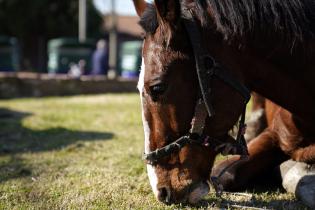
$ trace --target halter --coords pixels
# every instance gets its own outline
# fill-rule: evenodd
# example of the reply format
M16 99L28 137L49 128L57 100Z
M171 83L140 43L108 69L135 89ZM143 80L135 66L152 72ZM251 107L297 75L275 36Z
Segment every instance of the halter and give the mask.
M240 93L244 99L244 106L239 123L239 130L236 138L237 148L237 153L243 156L248 156L248 151L244 136L246 128L245 121L246 106L251 97L250 92L246 87L230 74L210 55L206 51L202 46L200 30L194 19L191 11L187 9L182 8L182 19L189 36L190 42L192 46L195 58L197 72L200 90L200 97L196 103L194 116L191 123L191 128L188 134L181 137L164 147L143 155L143 159L149 164L153 165L157 164L160 159L164 157L169 156L173 153L179 151L188 144L195 144L211 148L219 152L222 147L223 142L219 139L204 135L205 122L207 117L213 117L215 114L211 102L211 81L216 77Z

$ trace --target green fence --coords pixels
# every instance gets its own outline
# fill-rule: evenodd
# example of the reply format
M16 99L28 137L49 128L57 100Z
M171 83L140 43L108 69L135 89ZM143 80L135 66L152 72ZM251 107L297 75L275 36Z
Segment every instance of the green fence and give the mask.
M48 46L48 69L49 73L67 73L70 68L71 64L77 64L80 60L84 60L86 63L85 69L88 74L91 69L92 55L94 51L95 47L95 42L92 40L88 40L84 42L80 42L76 39L68 38L59 38L61 39L56 39L49 41Z
M123 43L122 43L120 51L118 67L122 77L131 78L138 77L141 64L141 60L142 58L141 54L142 46L142 41L128 41Z
M12 37L8 37L0 36L0 71L10 72L11 71L16 71L20 70L20 54L19 45L17 39Z

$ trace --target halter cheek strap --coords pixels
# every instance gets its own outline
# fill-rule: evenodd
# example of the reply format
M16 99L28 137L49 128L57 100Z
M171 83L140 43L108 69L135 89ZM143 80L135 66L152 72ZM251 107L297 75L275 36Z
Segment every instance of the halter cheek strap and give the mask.
M189 144L194 144L210 148L217 152L222 152L222 154L227 155L223 153L224 151L224 146L225 142L221 141L220 139L214 138L204 134L205 121L208 116L204 101L200 98L196 103L194 116L191 123L191 128L188 134L181 137L166 146L147 154L143 154L143 160L145 160L147 164L153 165L157 164L159 160L181 150L184 147ZM239 123L239 130L236 141L237 144L235 145L234 152L243 156L246 157L248 154L246 142L244 136L246 130L245 119L245 112L244 112Z
M213 147L214 150L221 143L219 140L212 139L208 136L203 135L205 124L206 119L208 115L205 106L205 104L202 99L199 99L196 104L194 116L191 123L191 128L188 134L179 138L179 139L164 147L156 150L150 153L143 155L143 159L149 164L154 165L162 158L170 155L175 152L180 150L184 147L189 144L197 144L202 146ZM218 142L219 144L214 144Z
M195 109L195 113L191 123L191 126L190 133L198 134L200 136L202 135L204 130L205 124L206 119L208 115L207 110L205 106L205 104L202 99L199 99L196 104Z

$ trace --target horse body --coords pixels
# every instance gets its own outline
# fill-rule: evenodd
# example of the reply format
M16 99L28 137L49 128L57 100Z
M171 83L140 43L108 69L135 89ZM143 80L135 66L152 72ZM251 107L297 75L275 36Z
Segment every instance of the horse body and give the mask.
M301 136L307 135L309 140L303 142L312 142L312 127L315 122L315 85L314 54L313 50L314 42L313 35L315 31L312 12L315 7L313 1L303 0L279 0L257 1L242 0L238 1L224 0L155 0L155 5L150 5L141 0L134 0L136 9L141 18L140 22L146 33L143 48L143 61L140 92L142 99L143 117L146 133L146 153L163 147L189 131L199 90L195 59L190 41L181 19L181 8L184 7L194 14L194 19L200 27L202 48L225 68L227 72L249 88L268 98L283 107L277 116L272 116L274 120L273 124L278 126L278 132L264 131L260 136L260 140L253 141L249 146L250 157L249 166L243 170L250 170L250 164L259 164L263 167L277 160L263 156L273 157L281 151L279 144L283 149L287 144L296 145L297 140L293 138L289 141L279 141L291 135L283 135L274 139L270 136L278 135L285 130L290 131L296 130L296 135ZM198 145L188 145L177 152L160 160L156 165L148 166L149 176L154 193L159 200L167 203L186 202L194 203L201 199L209 190L206 184L217 152L212 149ZM207 119L204 129L204 133L223 142L229 142L228 131L234 126L243 110L243 97L234 89L215 77L211 81L211 103L215 111L215 115Z
M274 167L278 166L282 162L288 159L292 159L296 161L303 162L310 164L315 164L315 139L313 133L309 129L304 127L296 121L293 114L287 110L266 99L259 102L260 104L255 104L255 110L260 110L262 107L265 111L266 125L264 130L260 133L255 138L251 139L248 145L250 157L249 160L245 161L239 162L239 157L234 157L227 161L223 161L217 165L215 167L212 173L213 176L219 176L219 180L225 190L239 190L245 187L250 180L256 176L268 170L272 171ZM225 174L220 175L222 171L229 167ZM228 166L233 165L232 168Z
M250 85L252 90L266 97L285 108L291 111L295 115L301 119L309 123L314 123L315 115L315 111L311 107L315 106L314 96L315 84L312 80L314 77L314 59L303 62L303 59L296 59L301 55L290 55L290 56L283 55L280 57L274 56L270 62L256 62L255 66L256 71L250 71L245 75L249 75ZM278 63L284 64L285 65L276 64ZM280 58L284 56L284 59ZM254 61L253 57L251 60Z

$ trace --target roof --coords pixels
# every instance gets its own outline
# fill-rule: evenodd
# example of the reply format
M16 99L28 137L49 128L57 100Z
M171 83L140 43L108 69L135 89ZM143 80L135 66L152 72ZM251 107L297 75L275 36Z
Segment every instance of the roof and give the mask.
M140 27L138 23L139 21L139 17L137 16L117 16L117 27L118 31L122 33L126 33L131 35L140 37L143 32L142 28ZM106 30L110 30L112 21L110 16L109 16L105 18L105 28Z

